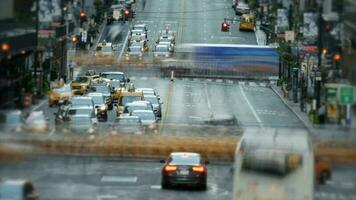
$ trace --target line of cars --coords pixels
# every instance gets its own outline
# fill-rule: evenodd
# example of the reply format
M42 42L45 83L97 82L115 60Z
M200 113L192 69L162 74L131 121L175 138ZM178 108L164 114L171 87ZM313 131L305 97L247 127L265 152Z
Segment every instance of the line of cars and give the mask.
M123 72L113 71L103 72L98 74L90 70L84 75L80 75L72 82L69 89L67 85L62 86L63 90L53 90L50 95L58 97L57 99L49 98L49 105L60 104L58 111L54 113L55 116L56 130L66 132L87 132L91 133L95 131L99 122L104 122L108 121L110 111L113 110L117 117L111 127L113 132L118 133L128 132L131 133L145 133L150 132L157 133L159 128L158 123L162 116L162 112L160 98L156 91L152 88L135 88ZM58 93L58 91L66 91L62 93ZM70 97L64 94L72 94Z
M149 53L148 34L148 30L146 24L135 24L132 28L129 33L127 50L125 56L125 61L142 61L144 56ZM163 58L171 57L174 51L175 41L175 32L169 29L168 24L165 30L160 31L158 37L152 50L153 54L154 61L159 61Z

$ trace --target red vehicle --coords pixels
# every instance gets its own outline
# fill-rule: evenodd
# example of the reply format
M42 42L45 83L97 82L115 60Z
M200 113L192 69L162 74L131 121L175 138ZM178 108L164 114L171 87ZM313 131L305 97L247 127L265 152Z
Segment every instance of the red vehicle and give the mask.
M229 31L230 25L225 21L223 21L221 25L221 31Z

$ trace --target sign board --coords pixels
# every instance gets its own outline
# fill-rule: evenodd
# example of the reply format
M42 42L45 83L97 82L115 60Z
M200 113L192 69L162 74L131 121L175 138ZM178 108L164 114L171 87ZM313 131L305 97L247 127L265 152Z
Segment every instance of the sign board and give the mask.
M326 90L326 102L330 104L337 104L337 88L333 87L327 87Z
M86 43L87 41L87 31L83 31L81 36L83 36L81 38L82 42Z
M344 105L351 104L354 102L354 91L353 87L340 87L339 90L338 100L340 105Z
M295 39L295 35L294 31L286 31L285 34L285 40L287 41L291 41L292 43Z

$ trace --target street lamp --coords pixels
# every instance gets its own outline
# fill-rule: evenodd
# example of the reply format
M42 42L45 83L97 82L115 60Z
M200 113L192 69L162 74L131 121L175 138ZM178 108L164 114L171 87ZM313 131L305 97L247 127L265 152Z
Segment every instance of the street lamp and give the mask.
M5 42L5 44L4 42L1 46L1 50L6 53L10 50L10 48L9 44Z

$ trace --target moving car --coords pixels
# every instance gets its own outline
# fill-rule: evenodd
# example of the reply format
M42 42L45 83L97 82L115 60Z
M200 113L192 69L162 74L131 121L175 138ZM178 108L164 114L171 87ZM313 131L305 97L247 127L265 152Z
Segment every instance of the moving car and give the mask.
M159 119L157 119L153 111L151 110L135 110L131 112L131 116L136 116L140 118L143 126L144 131L147 133L152 133L157 134L159 129L158 123Z
M166 30L163 30L159 32L159 40L162 40L164 38L170 40L174 45L176 40L175 32L166 28Z
M203 159L199 153L183 152L175 152L171 153L166 161L160 161L165 164L162 169L161 185L164 190L172 186L177 185L190 185L197 186L204 190L207 188L207 179L208 173L206 165L208 162Z
M0 199L3 200L38 200L40 199L38 194L37 194L33 185L30 181L26 180L22 180L18 179L19 180L1 180L0 183Z
M113 102L111 94L112 90L109 83L96 83L91 86L90 91L93 92L101 93L104 97L105 98L105 102L107 105L109 110L112 110L113 108Z
M142 125L141 120L139 117L135 116L121 116L116 119L113 127L113 131L116 133L120 133L135 134L142 134Z
M49 96L48 103L50 107L59 103L60 104L67 102L72 96L71 86L67 84L63 85L63 86L58 88L54 88L49 91Z
M131 81L127 78L126 77L124 73L123 72L111 71L106 71L108 72L104 72L100 73L100 77L104 79L108 80L108 82L112 81L113 80L119 81L125 84Z
M119 90L117 94L118 94L117 101L118 102L117 107L117 115L119 116L122 112L124 108L124 106L128 103L134 102L135 101L139 101L144 99L143 93L140 91L135 91L135 89L130 89L128 90Z
M143 46L130 46L127 51L125 55L125 60L130 61L128 60L132 61L136 61L139 60L139 61L143 59Z
M91 86L92 82L90 78L91 77L83 76L79 76L73 81L72 81L71 85L72 93L75 95L84 95L87 91L87 89Z
M240 16L244 14L248 14L250 11L248 4L245 3L241 1L237 1L235 7L235 13L236 15L240 15Z
M88 93L87 96L92 98L94 103L94 107L96 110L96 114L99 121L107 121L108 115L108 105L106 103L104 95L101 93L95 92L91 92L93 93Z
M94 103L92 97L84 96L74 96L70 101L69 105L73 107L80 106L89 106L93 108L94 108Z
M96 51L94 55L97 57L113 57L114 55L114 51L113 44L108 42L102 42L104 43L99 43L96 49Z
M147 34L148 30L146 24L135 24L132 28L132 30L140 30Z
M137 91L142 91L144 95L156 95L158 98L159 96L156 91L152 88L136 88Z
M144 100L148 101L152 104L154 112L156 116L156 117L161 118L162 118L162 111L161 104L162 104L159 99L156 95L144 95Z
M240 18L239 30L241 31L242 30L254 31L255 25L255 19L254 15L250 14L243 14Z
M97 124L97 123L96 119L88 115L84 115L76 114L78 115L74 115L68 123L68 130L66 130L66 132L68 131L76 133L93 133Z
M171 56L172 54L169 44L168 46L167 44L161 45L160 44L155 46L153 54L154 54L154 61L161 60L163 58L167 58Z

